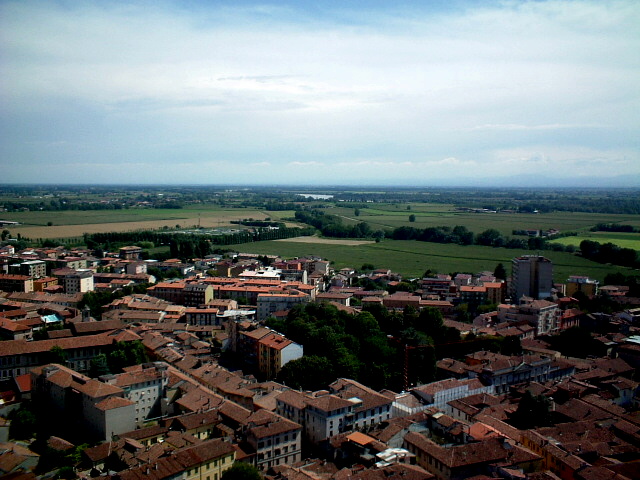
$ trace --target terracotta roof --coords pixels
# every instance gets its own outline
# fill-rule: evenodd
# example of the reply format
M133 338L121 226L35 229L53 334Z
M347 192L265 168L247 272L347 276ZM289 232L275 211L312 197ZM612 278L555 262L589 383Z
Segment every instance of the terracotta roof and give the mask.
M281 350L295 342L293 342L280 334L272 333L264 337L259 340L259 344L272 349L277 350Z
M248 432L257 439L268 437L294 431L301 430L302 427L298 424L266 410L259 410L247 418L246 422L249 426Z
M288 390L283 392L277 396L277 401L284 403L300 410L304 409L307 404L307 397L303 394L299 392L292 390Z
M116 339L105 334L89 335L80 337L40 340L41 341L11 340L2 342L2 349L0 349L0 356L6 356L35 353L40 353L49 351L53 346L58 346L65 350L108 345L115 343Z
M343 408L347 408L353 405L352 403L337 396L333 395L326 395L319 397L312 397L307 399L307 404L319 410L323 411L328 412L336 410Z
M137 403L132 401L125 398L119 397L109 397L96 404L96 408L100 410L112 410L115 408L119 408L131 406Z
M371 437L360 432L353 432L346 437L347 439L348 440L362 446L364 446L374 441L375 441L375 439Z

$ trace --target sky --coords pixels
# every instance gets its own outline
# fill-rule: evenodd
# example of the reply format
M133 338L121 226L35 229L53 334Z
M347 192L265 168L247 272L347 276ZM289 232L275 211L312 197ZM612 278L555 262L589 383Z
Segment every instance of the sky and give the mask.
M220 1L61 1L0 1L0 183L369 185L434 186L640 186L640 2L635 0L463 1Z

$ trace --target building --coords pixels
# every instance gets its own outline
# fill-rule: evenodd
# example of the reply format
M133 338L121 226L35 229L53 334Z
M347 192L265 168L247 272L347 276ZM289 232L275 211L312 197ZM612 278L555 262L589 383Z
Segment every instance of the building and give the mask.
M417 456L417 464L436 476L437 480L461 480L473 477L482 478L489 478L490 473L504 469L501 479L505 473L515 471L532 472L539 471L542 465L542 460L540 456L503 437L490 438L480 442L446 447L438 444L418 432L409 432L405 437L405 448Z
M208 304L214 298L214 288L210 285L198 283L188 283L183 290L183 302L182 304L188 307L197 307Z
M116 476L121 480L137 480L145 478L152 480L172 480L176 479L189 480L220 480L224 472L233 466L236 458L236 450L232 444L220 439L213 439L200 443L176 450L167 455L160 456L152 463L145 463L120 472Z
M487 295L487 302L490 304L500 304L504 302L506 298L506 283L502 282L484 282L483 285L486 289Z
M147 294L160 299L179 305L184 305L184 290L186 286L186 282L182 281L169 281L165 282L161 282L151 287L147 290Z
M119 387L91 379L68 368L57 364L51 364L46 366L37 368L32 371L32 387L34 394L34 398L46 405L50 412L49 419L53 422L63 423L66 427L80 430L95 440L110 440L115 435L133 430L135 426L135 403L125 398L123 390Z
M596 296L598 293L599 282L588 277L582 276L571 276L566 283L566 296L572 297L579 292L583 294L588 297Z
M123 397L135 403L135 427L140 428L148 420L167 414L167 402L165 398L166 389L169 381L169 377L166 364L161 362L152 363L127 367L125 372L115 375L106 375L99 377L102 382L119 387L123 392Z
M434 407L440 410L448 410L448 402L475 394L486 393L492 394L494 390L494 386L482 384L478 379L471 379L461 380L453 378L443 380L413 388L409 391L425 405L429 407Z
M14 273L27 276L34 277L42 277L46 276L47 270L46 266L46 262L42 260L33 260L29 261L26 261L19 264L10 266L10 270Z
M302 459L302 429L301 425L266 410L260 409L246 419L247 428L246 433L246 440L256 453L255 463L258 468L264 469L283 464L292 464L298 462Z
M78 372L87 372L90 367L90 361L101 353L108 353L116 342L121 341L127 342L142 339L136 334L129 331L123 332L112 332L95 335L87 335L80 337L69 337L36 341L14 340L3 341L0 350L0 380L19 376L30 372L34 368L51 362L51 349L56 346L63 350L67 356L67 365Z
M285 293L267 294L269 293L259 294L257 297L257 320L262 322L274 313L278 311L287 311L299 304L308 303L311 301L311 296L302 293L298 291L293 290Z
M276 399L276 412L280 415L302 425L305 438L313 444L317 445L336 435L351 431L368 429L390 419L393 399L376 392L361 384L352 380L340 378L330 386L331 391L320 391L312 393L305 393L289 390L278 395Z
M64 290L66 294L86 293L94 290L94 285L93 272L89 270L82 270L72 273L66 274L63 279Z
M126 246L119 249L119 258L126 260L139 260L143 250L141 247L135 246Z
M369 428L387 421L391 418L391 411L393 399L383 395L360 383L350 379L341 378L333 382L329 387L331 393L336 395L353 403L354 407L354 414L352 424L355 429L361 430Z
M18 275L0 274L0 291L9 292L34 292L34 281L32 277L24 275Z
M522 296L531 297L535 299L545 299L551 296L551 292L553 285L553 269L552 262L545 257L534 255L524 255L526 256L517 257L512 260L511 297L514 302L517 302Z
M58 278L54 277L45 277L37 279L33 282L35 292L45 292L49 288L57 286L59 282Z
M258 369L266 378L271 379L275 378L278 373L286 363L292 360L298 359L303 356L303 347L296 343L277 333L273 332L258 340Z

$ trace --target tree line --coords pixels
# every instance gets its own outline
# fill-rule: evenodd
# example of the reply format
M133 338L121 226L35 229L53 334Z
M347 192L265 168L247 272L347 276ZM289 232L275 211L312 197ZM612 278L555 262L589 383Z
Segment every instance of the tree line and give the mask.
M218 235L203 233L180 233L176 232L143 230L131 232L115 232L84 234L84 241L88 248L96 250L112 250L124 245L137 244L144 242L150 242L155 245L169 245L172 257L184 259L201 258L213 252L216 246L240 244L261 241L291 238L300 236L311 235L316 231L312 228L297 228L282 227L278 228L255 228L238 232Z
M583 257L599 263L609 263L623 266L636 268L640 267L640 262L638 258L638 252L633 249L620 247L611 243L607 243L601 244L597 242L589 240L583 240L580 244L580 252Z
M599 231L608 232L636 233L640 233L640 229L635 227L631 225L610 223L599 223L590 229L590 230L595 232Z
M297 210L295 213L295 219L299 222L313 226L320 231L323 236L337 238L375 238L384 237L384 231L373 231L367 222L359 222L354 225L344 225L342 221L338 216L326 213L316 209L309 210Z

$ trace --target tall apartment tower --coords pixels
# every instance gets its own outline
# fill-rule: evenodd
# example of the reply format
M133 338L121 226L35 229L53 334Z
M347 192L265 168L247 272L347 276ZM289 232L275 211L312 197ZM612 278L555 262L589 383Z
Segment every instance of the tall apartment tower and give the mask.
M511 293L512 302L518 302L522 295L536 299L544 299L550 297L553 284L553 271L552 262L548 259L544 257L535 255L524 255L526 256L517 257L512 260L512 270Z

